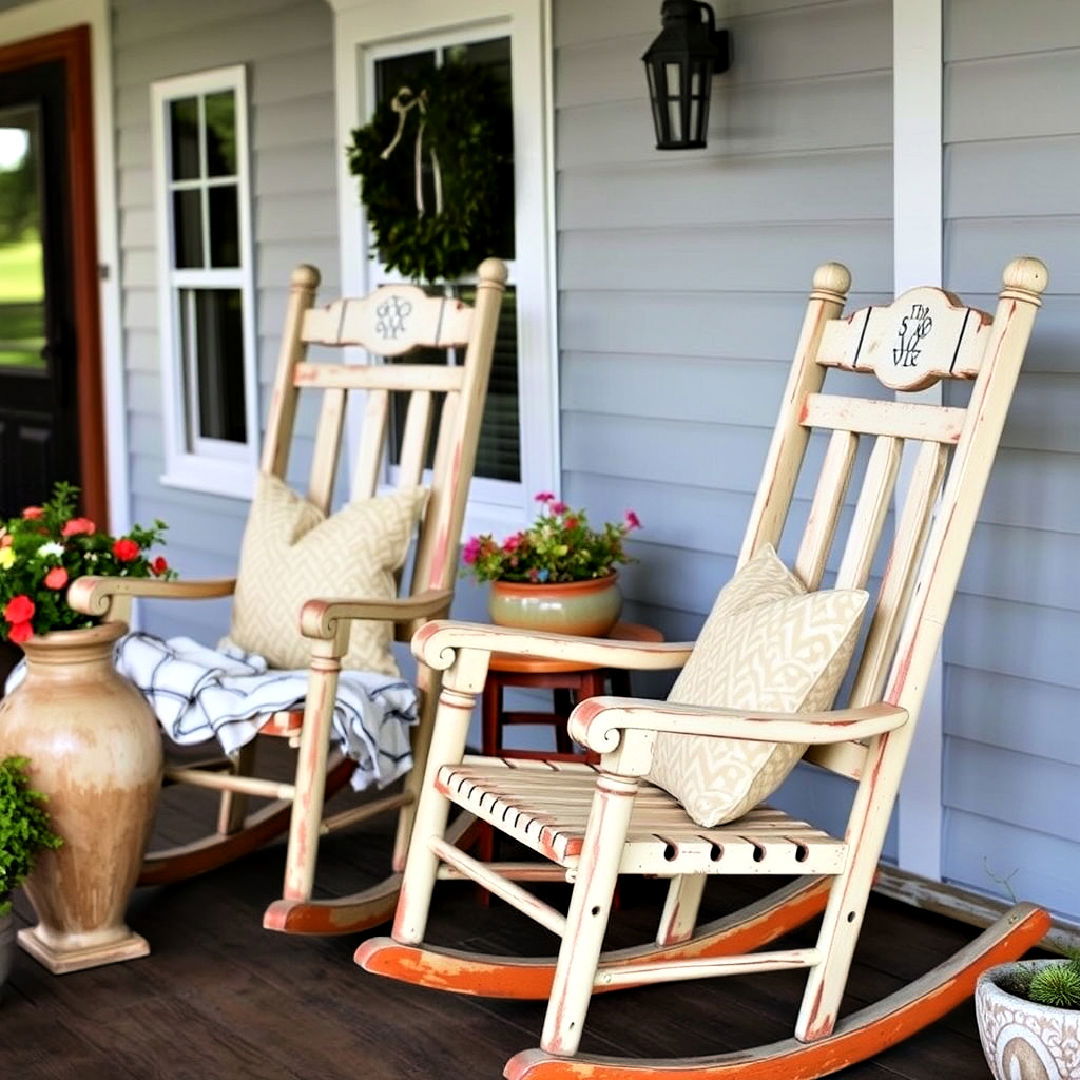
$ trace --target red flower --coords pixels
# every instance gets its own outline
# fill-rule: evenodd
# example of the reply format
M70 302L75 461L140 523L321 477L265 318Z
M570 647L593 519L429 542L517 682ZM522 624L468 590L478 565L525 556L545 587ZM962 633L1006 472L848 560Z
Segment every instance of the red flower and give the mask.
M27 641L34 633L33 627L31 621L20 621L11 625L8 631L8 637L11 642L20 643Z
M155 576L161 576L167 573L169 569L169 565L165 557L159 555L151 562L151 570Z
M62 566L58 566L51 569L44 577L43 582L46 587L53 590L60 590L68 583L68 575L66 570Z
M3 609L3 616L10 623L22 623L32 619L36 611L36 607L32 599L23 593L12 598Z
M122 538L115 541L112 548L113 555L121 562L130 562L138 557L141 549L137 542L129 538Z
M11 534L6 533L2 536L0 536L0 548L13 546L14 538Z
M570 530L576 529L579 523L577 518L570 516L565 519L564 522L565 527Z
M81 535L90 535L96 532L96 525L91 519L85 518L74 518L64 524L61 531L61 536L66 537Z
M28 506L23 509L22 514L22 518L30 520L35 520L40 519L44 513L42 506Z
M625 516L625 521L628 529L635 529L641 527L641 521L633 510L627 510Z
M507 553L514 553L521 544L523 540L521 532L507 537L503 544L503 551Z

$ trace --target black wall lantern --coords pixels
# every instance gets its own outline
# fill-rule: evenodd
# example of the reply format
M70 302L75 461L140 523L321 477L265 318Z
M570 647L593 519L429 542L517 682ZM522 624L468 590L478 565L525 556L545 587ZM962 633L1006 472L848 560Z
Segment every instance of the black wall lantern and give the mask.
M712 77L728 70L730 63L730 36L727 30L716 31L713 11L709 4L692 0L664 0L661 11L662 31L642 57L648 78L658 150L698 149L706 147L706 141Z

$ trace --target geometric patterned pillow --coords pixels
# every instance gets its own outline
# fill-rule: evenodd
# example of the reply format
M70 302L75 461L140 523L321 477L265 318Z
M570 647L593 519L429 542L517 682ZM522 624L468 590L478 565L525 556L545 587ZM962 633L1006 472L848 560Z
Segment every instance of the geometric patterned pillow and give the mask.
M393 599L398 594L393 574L404 564L414 528L427 498L427 489L417 488L351 502L330 517L275 477L260 472L244 536L228 639L246 650L265 656L271 668L288 670L308 667L311 643L300 633L300 612L305 601L317 598ZM351 623L349 649L342 662L346 668L395 675L400 674L391 652L392 626L388 621L356 620Z
M770 549L745 566L721 593L668 700L684 704L789 713L829 709L843 680L856 643L869 594L860 590L836 590L808 593L795 576L777 569L778 560ZM777 789L807 749L805 745L752 740L658 733L648 780L674 795L697 824L708 829L744 815ZM766 588L759 585L764 572L770 581Z

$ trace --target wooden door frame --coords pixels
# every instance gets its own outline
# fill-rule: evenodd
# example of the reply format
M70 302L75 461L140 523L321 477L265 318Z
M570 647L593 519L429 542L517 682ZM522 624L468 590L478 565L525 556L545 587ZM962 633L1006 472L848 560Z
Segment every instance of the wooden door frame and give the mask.
M68 132L69 188L74 316L77 328L76 367L79 473L83 510L103 528L108 528L109 504L107 480L98 266L90 25L82 24L27 40L0 46L0 72L58 60L65 65L65 103Z

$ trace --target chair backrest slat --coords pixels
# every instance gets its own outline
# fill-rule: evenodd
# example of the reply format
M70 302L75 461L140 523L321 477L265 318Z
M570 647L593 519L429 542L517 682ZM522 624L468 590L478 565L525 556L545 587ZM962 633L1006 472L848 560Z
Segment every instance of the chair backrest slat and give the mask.
M835 583L838 588L865 588L881 544L889 544L881 582L872 603L864 645L857 655L849 705L862 706L883 699L908 710L914 722L880 740L811 749L807 759L846 776L859 776L865 766L879 768L881 754L906 755L925 685L944 626L1046 278L1045 268L1037 259L1021 258L1007 266L996 314L992 317L935 288L914 289L886 305L840 316L850 276L834 263L818 270L784 399L740 555L741 565L765 542L778 546L812 429L831 432L794 569L811 589L819 586L834 542L860 436L875 439L845 539ZM918 390L943 379L974 381L966 408L880 399L879 390L863 398L828 393L823 371L837 367L873 375L889 390ZM882 540L906 442L918 448L891 539ZM902 768L889 768L897 782Z
M472 338L474 310L455 297L444 295L429 295L416 285L384 285L365 298L340 298L324 308L310 311L304 322L303 337L307 343L340 346L345 345L360 346L377 355L388 356L401 355L416 348L443 348L466 345Z
M361 436L361 443L353 471L352 492L353 499L375 496L382 469L389 416L390 397L388 390L375 390L367 392Z
M346 392L342 389L328 389L324 394L322 407L317 429L309 479L308 500L318 507L325 513L329 512L333 495L335 468L340 451L346 407Z
M849 430L834 430L831 436L795 563L795 572L809 590L816 590L820 584L841 512L858 445L858 437Z
M464 380L464 368L432 364L386 365L375 364L361 365L337 365L310 363L296 364L293 379L296 386L314 388L341 388L349 390L384 390L401 391L426 390L437 392L460 390Z
M855 509L836 580L836 587L842 589L861 589L866 585L888 511L891 504L902 453L902 441L893 437L879 436L874 443L867 466L864 481Z
M432 411L432 395L430 391L421 390L411 392L407 409L402 442L399 469L399 484L403 487L420 485L427 452L429 430Z

